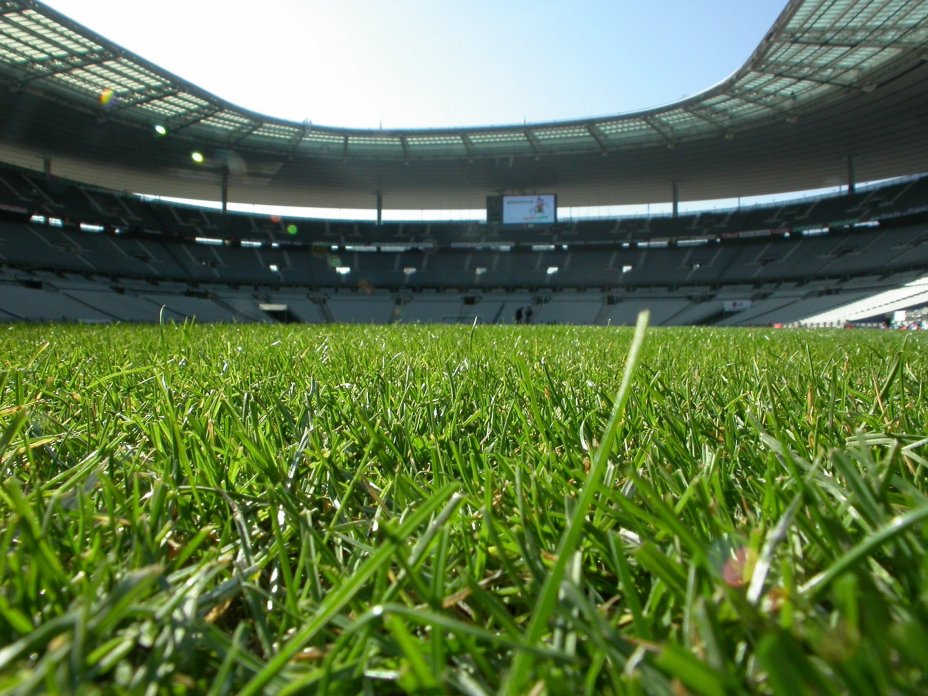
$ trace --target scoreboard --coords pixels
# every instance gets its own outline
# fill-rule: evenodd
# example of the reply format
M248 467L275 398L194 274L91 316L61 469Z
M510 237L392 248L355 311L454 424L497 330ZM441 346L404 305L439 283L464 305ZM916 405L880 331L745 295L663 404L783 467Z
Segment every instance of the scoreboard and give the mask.
M557 194L526 194L519 195L487 196L487 222L491 224L518 225L540 225L557 223Z

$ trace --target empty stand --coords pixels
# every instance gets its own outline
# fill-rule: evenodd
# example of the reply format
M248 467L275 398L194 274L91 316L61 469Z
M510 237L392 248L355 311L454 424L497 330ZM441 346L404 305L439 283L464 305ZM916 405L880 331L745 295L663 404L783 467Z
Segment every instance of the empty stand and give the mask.
M339 323L392 323L397 305L397 301L393 297L386 295L337 294L327 298L326 305L333 321Z
M30 321L61 321L95 323L112 322L116 317L78 299L53 288L37 287L25 287L21 285L0 284L0 310L6 315L15 319Z
M294 219L217 211L160 202L77 185L32 172L6 168L0 174L0 274L6 292L0 319L91 321L155 321L161 318L204 321L403 322L512 322L530 306L532 323L631 324L640 309L650 308L654 324L711 323L737 325L778 322L839 303L928 268L928 176L860 190L856 194L804 199L771 206L680 215L573 221L527 229L471 223L383 223ZM725 300L751 300L740 312L725 312Z

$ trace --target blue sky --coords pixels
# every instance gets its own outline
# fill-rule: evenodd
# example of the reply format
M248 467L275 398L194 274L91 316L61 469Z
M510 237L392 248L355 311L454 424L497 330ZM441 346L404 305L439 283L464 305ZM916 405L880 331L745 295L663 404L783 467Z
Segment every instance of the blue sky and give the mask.
M139 55L237 105L263 114L324 125L366 128L410 128L529 123L621 113L660 105L700 92L730 75L746 61L786 4L786 0L260 0L160 0L154 4L121 0L45 0L50 6Z

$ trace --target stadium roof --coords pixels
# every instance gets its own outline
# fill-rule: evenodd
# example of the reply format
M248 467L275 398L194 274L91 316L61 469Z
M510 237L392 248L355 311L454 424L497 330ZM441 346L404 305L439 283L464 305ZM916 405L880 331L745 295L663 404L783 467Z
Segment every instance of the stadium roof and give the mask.
M328 207L373 208L379 191L388 208L481 208L486 195L498 192L556 192L562 205L599 205L669 201L675 188L681 201L774 193L917 173L928 168L928 3L923 0L791 0L746 64L730 77L702 93L662 107L608 117L496 127L386 130L349 129L280 120L241 109L138 57L37 1L0 0L0 146L0 160L35 168L49 157L56 174L105 186L168 195L217 199L223 169L234 201ZM193 148L204 153L206 162L198 166L189 159Z

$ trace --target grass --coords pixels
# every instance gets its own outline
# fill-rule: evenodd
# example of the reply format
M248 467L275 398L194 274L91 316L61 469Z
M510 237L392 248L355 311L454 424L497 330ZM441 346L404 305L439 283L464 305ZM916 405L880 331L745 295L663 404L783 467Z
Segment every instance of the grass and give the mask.
M928 451L928 353L924 337L893 332L652 329L634 351L632 329L545 327L179 327L7 327L0 340L0 692L392 693L537 694L919 693L928 689L928 499L925 480Z

